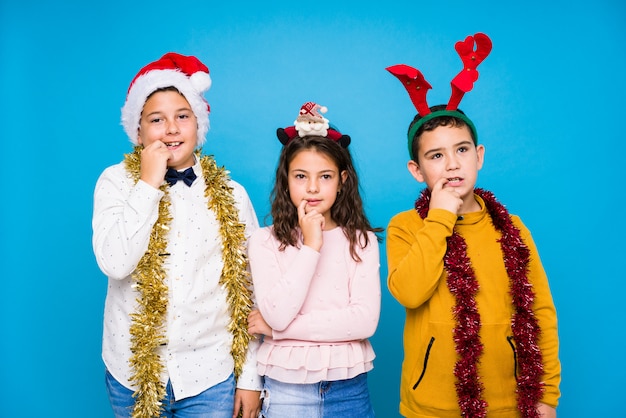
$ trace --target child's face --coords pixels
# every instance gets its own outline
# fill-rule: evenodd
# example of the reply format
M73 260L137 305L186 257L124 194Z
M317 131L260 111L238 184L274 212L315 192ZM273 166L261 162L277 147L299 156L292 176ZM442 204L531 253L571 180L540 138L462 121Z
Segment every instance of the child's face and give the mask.
M436 183L443 178L444 187L451 187L455 188L463 200L473 198L473 193L479 171L482 167L484 158L484 145L475 146L468 127L440 126L431 131L424 131L420 139L418 153L416 157L417 162L412 160L408 164L408 168L414 178L420 182L424 182L431 191Z
M305 213L315 210L324 216L326 229L334 226L330 211L336 200L340 186L345 180L347 175L346 171L340 172L333 160L323 153L313 150L302 150L290 161L288 172L288 187L291 200L296 207L300 205L303 200L307 202L305 208Z
M197 120L187 100L180 93L172 91L160 91L153 94L145 103L141 116L138 134L138 143L146 147L155 142L159 141L166 145L171 154L168 160L168 166L178 170L192 166L195 161L193 155L197 142Z

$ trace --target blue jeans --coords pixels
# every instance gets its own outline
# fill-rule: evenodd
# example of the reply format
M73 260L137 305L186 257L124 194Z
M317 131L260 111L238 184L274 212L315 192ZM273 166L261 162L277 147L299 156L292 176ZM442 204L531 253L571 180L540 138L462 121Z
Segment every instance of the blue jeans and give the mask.
M337 381L324 381L312 384L293 384L285 383L266 377L262 394L263 402L261 415L265 418L292 418L296 417L319 418L367 418L374 417L374 412L370 400L367 382L367 372L350 379Z
M233 374L227 380L214 386L195 396L176 401L174 395L171 384L168 380L166 388L166 395L163 401L163 409L161 417L183 418L190 417L232 418L234 407L234 400L235 382ZM133 391L120 384L110 373L106 370L106 385L109 398L114 414L116 418L130 418L134 404Z

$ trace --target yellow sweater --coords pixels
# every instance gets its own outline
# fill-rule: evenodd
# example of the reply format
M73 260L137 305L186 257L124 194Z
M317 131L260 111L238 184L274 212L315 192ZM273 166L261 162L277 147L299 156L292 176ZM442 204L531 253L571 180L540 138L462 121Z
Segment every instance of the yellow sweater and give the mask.
M457 357L452 336L455 323L452 312L455 300L447 287L443 259L447 249L446 238L451 236L454 226L467 243L467 252L480 287L476 300L481 319L480 339L484 347L478 371L485 388L483 394L488 406L488 417L518 417L515 375L516 363L511 326L513 307L509 290L509 278L505 269L500 244L496 241L501 235L493 226L482 199L476 196L482 211L463 215L462 221L453 213L439 209L432 209L423 221L415 210L403 212L392 218L387 230L388 286L391 293L406 310L404 333L404 359L402 367L400 412L403 416L420 418L431 417L460 417L453 370ZM546 275L529 231L517 216L513 216L513 221L530 251L528 278L536 294L534 309L542 332L538 341L543 356L545 391L542 402L553 407L557 406L559 396L560 368L558 348L557 317Z

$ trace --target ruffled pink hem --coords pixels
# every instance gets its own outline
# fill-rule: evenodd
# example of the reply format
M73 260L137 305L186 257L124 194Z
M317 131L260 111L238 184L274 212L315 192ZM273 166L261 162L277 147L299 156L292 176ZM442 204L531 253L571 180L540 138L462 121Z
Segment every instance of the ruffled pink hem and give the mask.
M257 369L259 374L287 383L314 383L322 381L331 381L348 379L369 371L373 368L373 362L375 355L373 348L368 340L342 343L334 345L287 346L275 345L271 341L262 343L257 354Z

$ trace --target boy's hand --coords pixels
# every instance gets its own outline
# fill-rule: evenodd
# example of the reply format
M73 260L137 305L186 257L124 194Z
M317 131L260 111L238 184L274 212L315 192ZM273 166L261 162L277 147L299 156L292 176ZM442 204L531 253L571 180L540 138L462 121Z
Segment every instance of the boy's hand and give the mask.
M167 163L171 155L171 153L163 142L159 141L155 141L144 148L141 152L141 156L140 179L149 184L155 188L159 188L163 182L167 168Z
M538 403L537 406L537 410L539 414L539 417L544 418L556 418L556 409L547 405L542 403Z
M244 418L257 418L261 408L260 392L258 391L246 390L237 388L235 391L235 400L233 418L241 417Z
M299 223L303 236L303 243L308 246L319 252L323 243L323 238L322 233L325 223L324 216L314 209L307 212L305 208L307 204L307 200L302 200L297 208Z
M463 201L460 195L455 188L446 186L448 179L444 178L440 178L434 185L431 191L430 205L429 209L443 209L451 212L457 215L460 208L463 203Z

